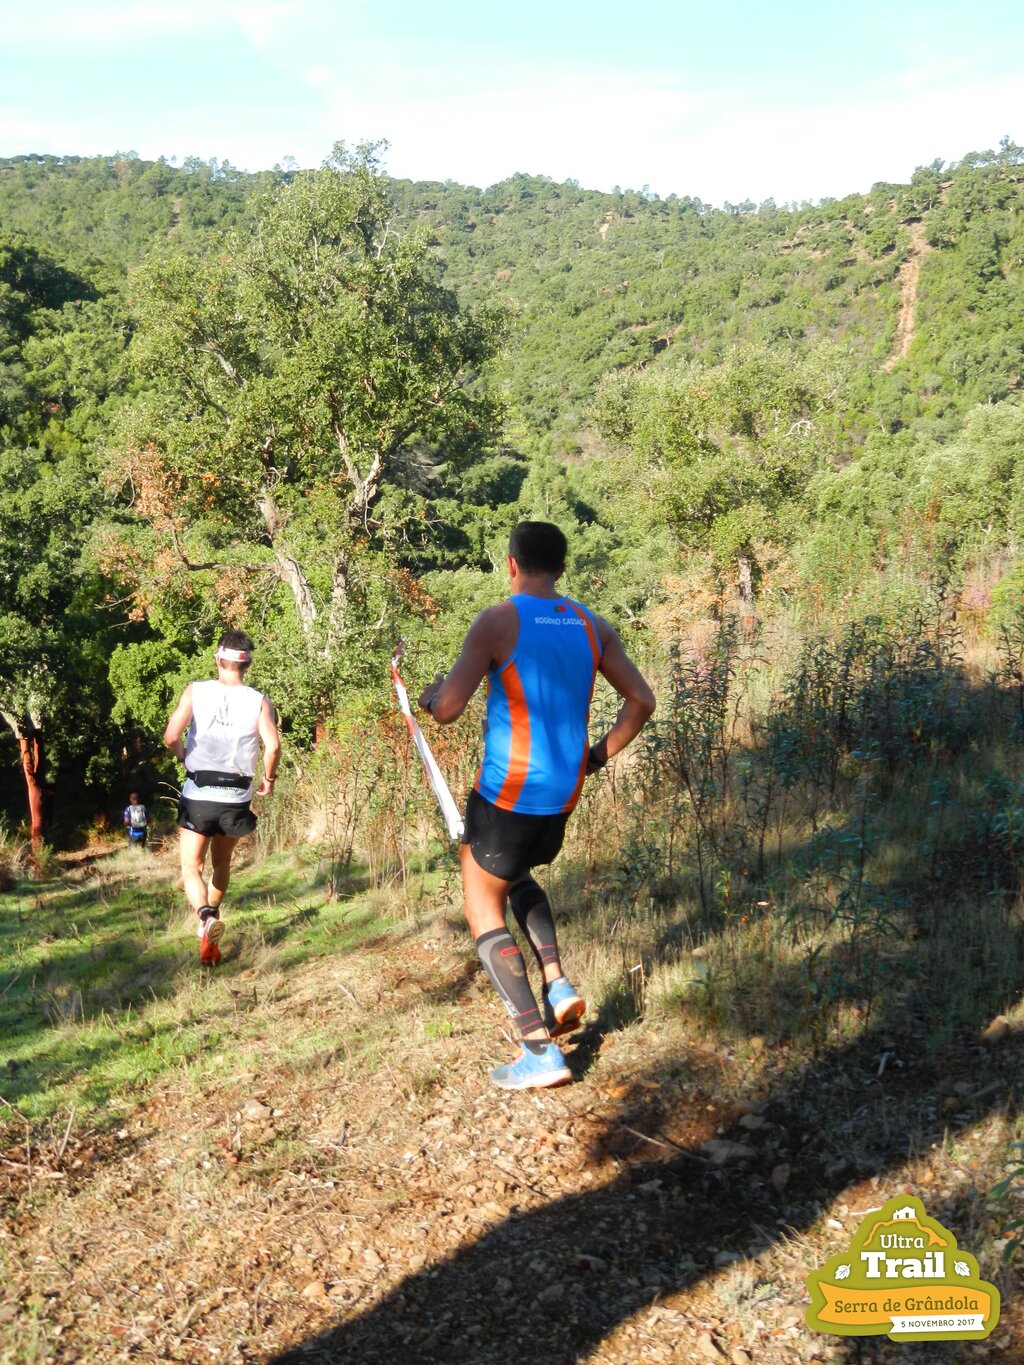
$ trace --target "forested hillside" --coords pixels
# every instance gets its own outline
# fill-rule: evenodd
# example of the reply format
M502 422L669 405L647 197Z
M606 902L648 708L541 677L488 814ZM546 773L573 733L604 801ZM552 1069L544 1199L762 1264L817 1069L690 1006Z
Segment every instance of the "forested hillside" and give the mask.
M1022 1328L1020 1102L1024 961L1024 148L1001 146L823 205L708 205L519 176L486 189L392 181L375 146L341 147L320 171L244 175L221 163L22 157L0 163L0 1362L293 1359L497 1362L513 1340L540 1363L724 1360L780 1365L848 1354L806 1328L807 1269L832 1263L862 1217L896 1194L926 1203L1002 1297L1004 1315L943 1358L1019 1361ZM588 778L546 885L586 1016L563 1054L576 1086L492 1100L485 1069L507 1050L507 1021L460 919L458 868L389 685L397 641L411 693L450 664L474 613L503 594L509 528L532 516L562 524L572 551L563 586L616 623L657 696L657 710L627 752ZM227 624L256 637L250 681L277 705L284 741L275 783L235 861L220 966L205 966L178 879L177 767L160 739L182 685L212 672L212 643ZM464 800L479 762L482 707L476 697L455 725L423 723L457 801ZM133 789L150 808L149 848L123 847L121 813ZM915 1345L857 1340L857 1360L910 1359ZM619 700L598 680L592 728L603 734Z
M953 168L919 168L908 185L877 185L870 194L804 207L744 204L717 209L695 200L628 194L605 195L522 176L480 193L453 186L398 185L402 206L435 230L453 282L470 293L512 299L521 310L522 336L508 363L510 387L527 429L568 428L584 420L595 383L611 368L679 356L710 361L735 342L808 346L827 338L847 345L862 374L850 394L860 409L851 419L851 435L944 416L1006 396L1020 363L1020 291L1011 276L1022 248L1020 150L1008 144L995 156L969 157ZM884 367L896 348L906 267L927 255L918 293L917 324L922 336L898 374Z
M221 622L250 625L266 640L265 678L299 747L381 703L386 653L399 633L422 641L424 668L445 660L473 610L500 589L490 579L509 525L528 512L567 522L576 546L573 586L653 645L681 584L738 604L743 614L855 612L854 604L907 606L938 582L973 591L987 621L1013 616L1024 499L1018 398L1024 345L1024 150L1005 139L997 150L917 169L907 182L816 205L712 205L630 191L603 194L522 174L487 189L388 180L373 148L339 152L323 171L244 174L218 162L146 163L131 154L88 159L21 156L0 163L0 421L5 574L0 589L0 694L6 774L25 768L40 836L51 800L64 832L114 806L125 782L157 780L159 719ZM3 803L15 825L26 817L24 790L10 782Z

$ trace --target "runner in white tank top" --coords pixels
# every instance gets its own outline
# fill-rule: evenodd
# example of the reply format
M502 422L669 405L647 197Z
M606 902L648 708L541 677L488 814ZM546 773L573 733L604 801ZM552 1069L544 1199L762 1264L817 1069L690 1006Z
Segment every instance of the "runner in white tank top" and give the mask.
M259 718L264 699L263 694L244 684L226 685L217 679L192 683L192 715L185 741L186 780L181 795L187 799L238 804L248 802L252 796L252 780L259 756ZM237 774L240 781L233 787L220 783L205 786L199 779L202 773L211 771L226 775Z
M242 681L252 659L253 641L244 632L231 630L222 633L216 650L217 679L190 683L167 723L163 741L187 768L178 813L181 865L186 896L198 916L199 956L204 965L216 965L220 960L219 944L223 930L219 908L229 884L232 854L239 839L254 830L257 821L249 806L252 797L272 794L280 751L274 708L268 698ZM258 786L253 785L262 743L264 774ZM205 877L206 850L211 849L211 876Z

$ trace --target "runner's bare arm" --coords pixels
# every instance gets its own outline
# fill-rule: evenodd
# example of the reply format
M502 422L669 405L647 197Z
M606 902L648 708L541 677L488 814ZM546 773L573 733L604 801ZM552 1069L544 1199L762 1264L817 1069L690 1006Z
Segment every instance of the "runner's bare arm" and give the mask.
M429 712L437 722L443 725L452 723L460 716L488 670L494 665L503 661L502 652L509 630L510 621L517 620L509 603L503 602L487 608L476 617L465 637L459 656L449 673L443 678L436 679L424 688L418 700L419 706Z
M182 738L192 719L192 700L191 683L184 691L175 709L171 714L164 732L163 741L182 763L185 758L185 748Z
M601 618L597 618L598 630L603 649L599 670L623 699L623 703L613 724L606 735L591 746L591 758L587 770L589 774L602 767L633 740L653 713L656 705L654 694L639 670L627 654L614 628Z
M263 761L264 773L254 795L263 796L271 794L276 775L280 752L280 740L276 720L276 712L268 698L264 696L258 723L258 733L263 746Z

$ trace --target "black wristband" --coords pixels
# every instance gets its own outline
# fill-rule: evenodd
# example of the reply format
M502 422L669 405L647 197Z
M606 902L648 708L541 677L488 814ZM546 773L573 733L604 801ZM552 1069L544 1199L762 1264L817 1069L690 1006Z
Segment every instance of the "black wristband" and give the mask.
M609 760L606 756L603 760L596 751L597 745L591 745L589 751L589 765L595 768L600 769L606 766Z

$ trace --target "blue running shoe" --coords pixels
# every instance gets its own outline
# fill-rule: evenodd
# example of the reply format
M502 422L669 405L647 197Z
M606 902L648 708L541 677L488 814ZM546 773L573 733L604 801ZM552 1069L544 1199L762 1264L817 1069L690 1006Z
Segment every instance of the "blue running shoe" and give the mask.
M572 1074L561 1051L555 1043L547 1043L539 1055L524 1047L519 1057L513 1062L496 1067L490 1073L490 1078L495 1085L510 1090L556 1086L572 1080Z
M543 986L544 1024L552 1038L561 1036L579 1027L586 1008L586 1002L575 990L564 975Z

